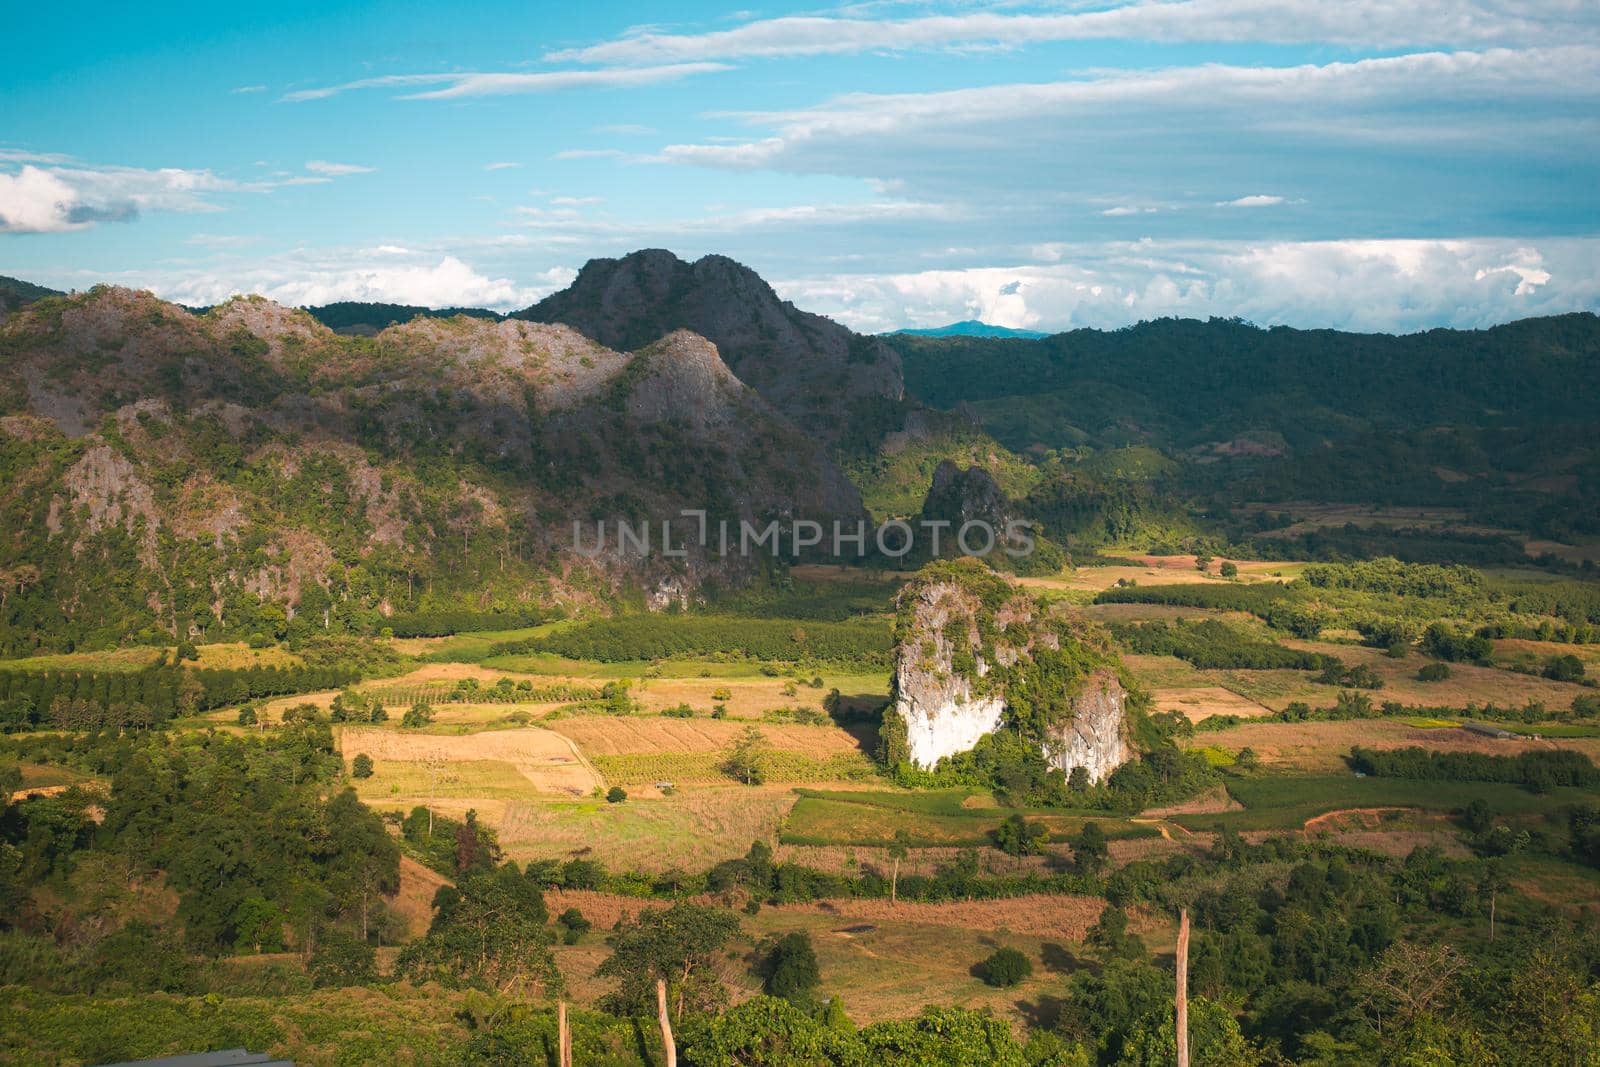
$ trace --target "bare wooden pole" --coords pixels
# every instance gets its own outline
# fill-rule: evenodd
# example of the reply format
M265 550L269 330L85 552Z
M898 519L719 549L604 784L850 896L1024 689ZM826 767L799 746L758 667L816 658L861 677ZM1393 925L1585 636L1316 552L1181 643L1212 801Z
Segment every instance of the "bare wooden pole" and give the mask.
M668 1012L666 983L664 979L658 979L657 985L658 1018L662 1037L665 1059L665 1067L677 1067L676 1051L673 1034Z
M1176 1041L1176 1067L1189 1067L1188 1017L1187 988L1188 954L1190 931L1188 912L1186 908L1181 911L1176 953L1175 1033Z
M558 1002L558 1012L559 1042L558 1047L559 1067L572 1067L572 1044L567 1012L567 1005L564 999Z

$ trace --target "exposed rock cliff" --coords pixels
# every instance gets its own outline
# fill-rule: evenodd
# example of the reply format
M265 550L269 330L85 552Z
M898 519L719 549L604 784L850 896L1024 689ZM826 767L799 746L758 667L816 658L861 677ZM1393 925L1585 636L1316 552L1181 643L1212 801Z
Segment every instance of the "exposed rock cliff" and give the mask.
M1126 694L1115 672L1115 659L1103 633L1059 607L1047 607L972 559L932 563L902 591L899 603L893 713L904 736L893 740L886 726L887 755L928 770L947 757L971 750L983 737L1004 726L1031 740L1049 765L1064 772L1083 766L1092 782L1099 782L1132 756L1125 714Z
M1084 767L1091 782L1101 782L1133 755L1128 743L1125 713L1126 693L1113 671L1101 670L1087 678L1082 690L1071 698L1072 716L1046 729L1044 752L1049 765L1068 774L1076 767Z

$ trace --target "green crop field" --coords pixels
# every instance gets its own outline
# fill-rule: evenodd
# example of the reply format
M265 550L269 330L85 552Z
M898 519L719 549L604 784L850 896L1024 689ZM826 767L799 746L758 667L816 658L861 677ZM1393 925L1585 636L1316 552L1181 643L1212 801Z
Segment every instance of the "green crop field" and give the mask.
M1086 821L1099 821L1110 839L1155 836L1159 831L1106 813L1003 808L990 804L980 807L962 807L967 794L947 791L919 794L830 792L803 790L780 834L782 843L796 845L882 846L890 844L901 830L913 847L978 847L990 844L992 831L1008 816L1021 813L1046 825L1054 842L1079 831Z
M1314 776L1284 776L1231 780L1227 787L1229 794L1245 807L1243 811L1172 816L1172 821L1190 830L1209 830L1222 827L1238 831L1299 829L1311 818L1331 812L1358 808L1405 807L1447 813L1459 810L1475 799L1483 799L1494 812L1510 816L1543 814L1592 797L1577 789L1558 789L1540 796L1518 786L1494 783L1404 780L1344 775Z

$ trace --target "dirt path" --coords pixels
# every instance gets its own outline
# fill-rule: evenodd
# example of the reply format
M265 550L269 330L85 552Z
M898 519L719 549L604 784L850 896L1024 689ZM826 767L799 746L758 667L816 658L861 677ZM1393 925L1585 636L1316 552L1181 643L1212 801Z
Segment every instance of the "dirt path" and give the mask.
M1327 812L1306 821L1302 831L1308 835L1326 830L1340 829L1333 822L1348 816L1354 816L1360 819L1363 826L1368 829L1376 829L1383 814L1391 812L1410 812L1418 809L1406 807L1389 806L1385 807L1349 808Z

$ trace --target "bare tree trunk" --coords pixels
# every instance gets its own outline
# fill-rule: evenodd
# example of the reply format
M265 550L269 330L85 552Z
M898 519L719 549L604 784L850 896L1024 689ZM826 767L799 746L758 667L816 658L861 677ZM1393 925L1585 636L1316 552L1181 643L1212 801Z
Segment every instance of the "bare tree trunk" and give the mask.
M891 882L891 906L897 906L897 889L898 871L900 860L895 857L893 864Z
M1187 979L1190 930L1187 909L1182 909L1176 951L1176 984L1175 1015L1176 1059L1177 1067L1189 1067Z
M657 985L658 1019L661 1032L665 1059L665 1067L677 1067L676 1049L667 1006L666 981L658 978Z
M558 1051L559 1067L572 1067L572 1045L567 1013L567 1005L564 999L558 1002L558 1015L559 1037Z

